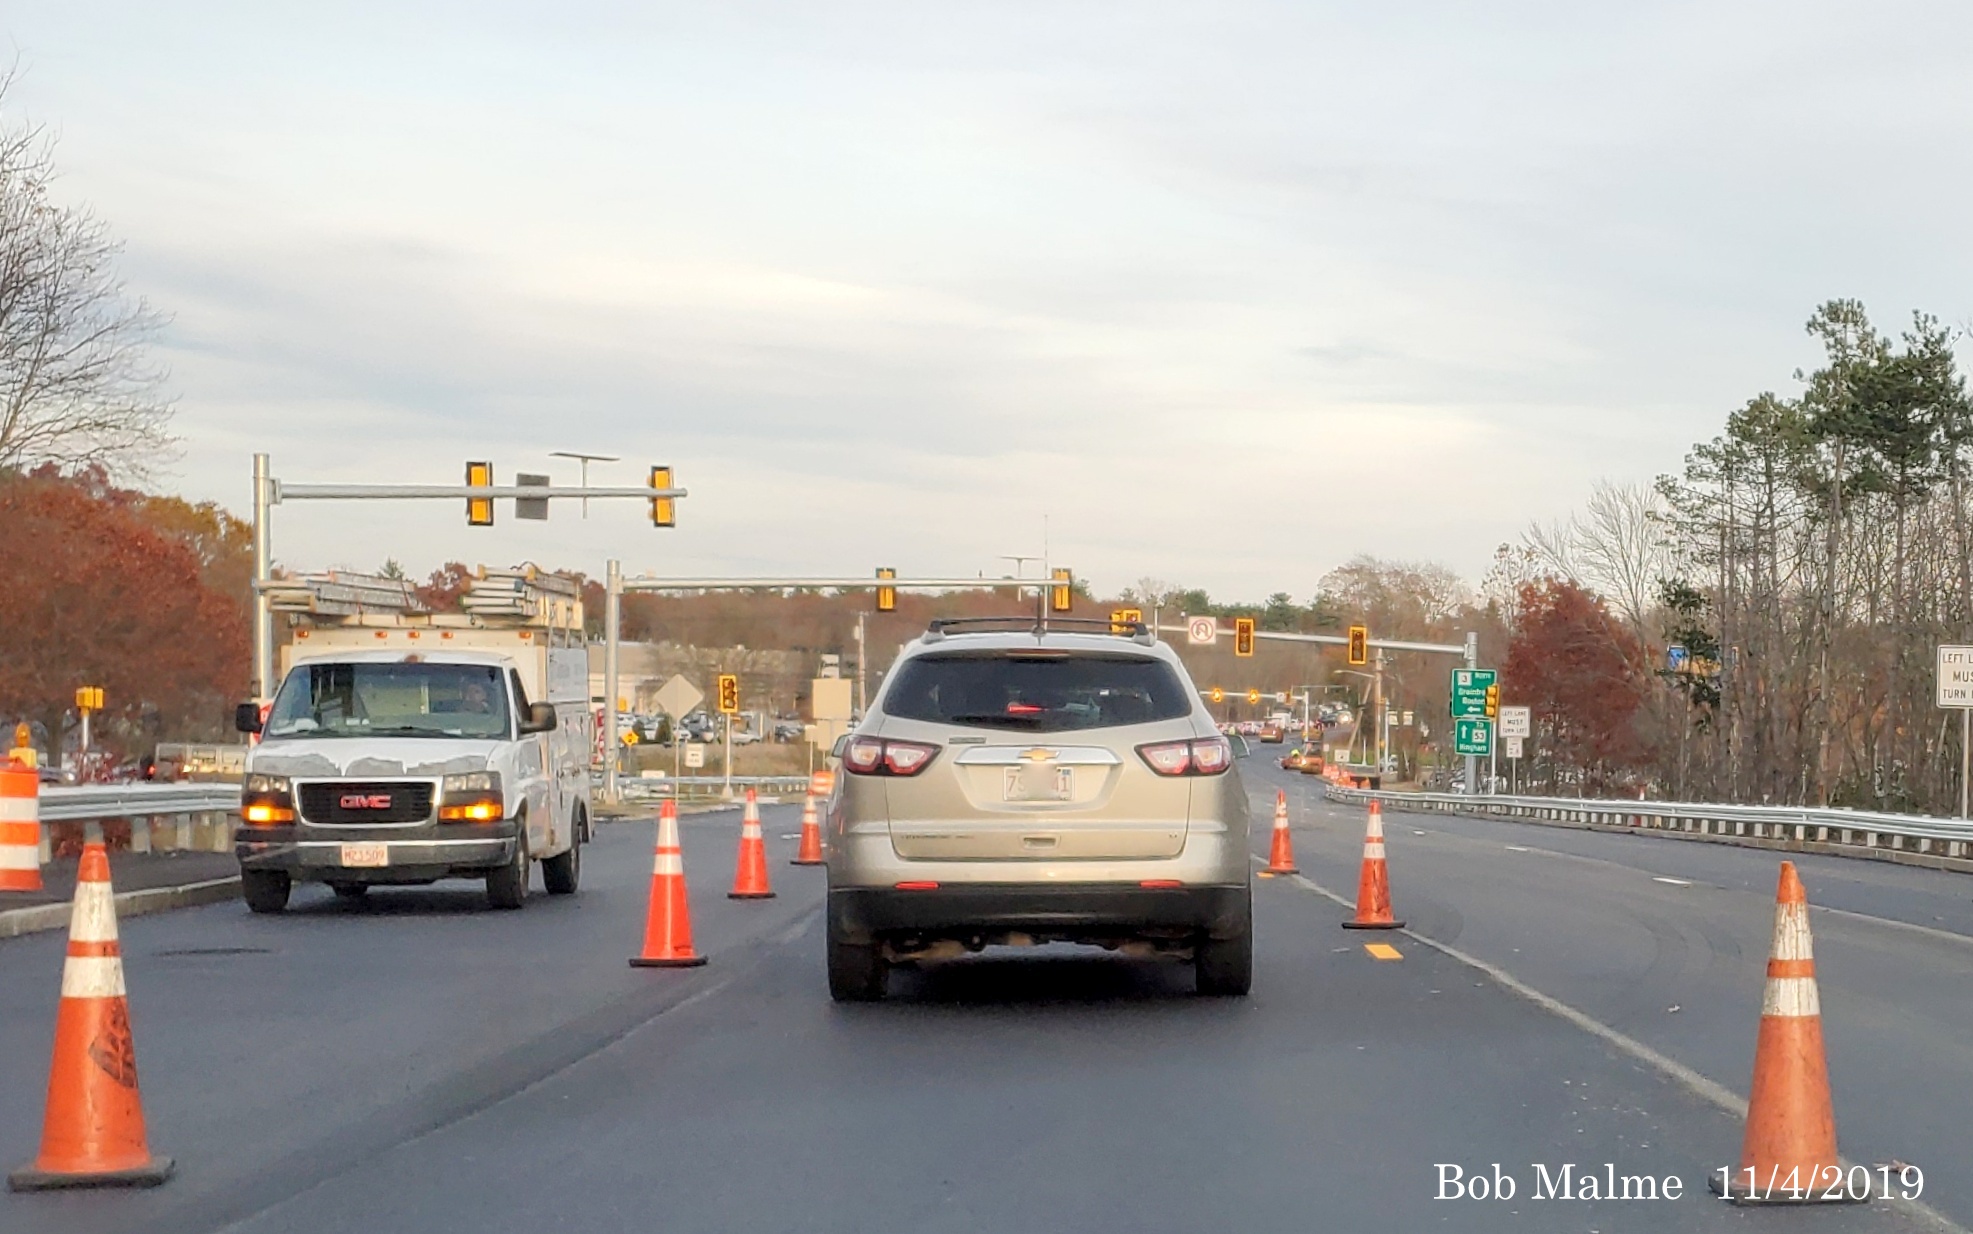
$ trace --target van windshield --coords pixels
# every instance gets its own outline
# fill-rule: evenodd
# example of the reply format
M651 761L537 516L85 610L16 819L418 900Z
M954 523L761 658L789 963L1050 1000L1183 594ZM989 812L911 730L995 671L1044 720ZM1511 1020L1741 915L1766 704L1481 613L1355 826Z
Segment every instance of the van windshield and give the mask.
M509 735L510 711L497 666L422 662L313 663L296 667L284 682L262 733L263 740L310 737L354 737L369 736L504 739Z
M1085 655L1014 655L918 656L903 663L882 702L884 713L895 717L966 726L1048 732L1148 723L1185 717L1193 706L1179 677L1165 663L1151 658Z

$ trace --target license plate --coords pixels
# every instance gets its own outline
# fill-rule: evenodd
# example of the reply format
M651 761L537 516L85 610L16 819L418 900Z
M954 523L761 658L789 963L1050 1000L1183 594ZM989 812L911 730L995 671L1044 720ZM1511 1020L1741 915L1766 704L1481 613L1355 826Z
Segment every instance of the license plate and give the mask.
M381 843L346 843L341 845L340 864L346 868L374 868L385 867L389 865L388 845Z
M1011 802L1067 801L1072 798L1072 771L1070 767L1015 766L1006 768L1004 787L1004 800Z

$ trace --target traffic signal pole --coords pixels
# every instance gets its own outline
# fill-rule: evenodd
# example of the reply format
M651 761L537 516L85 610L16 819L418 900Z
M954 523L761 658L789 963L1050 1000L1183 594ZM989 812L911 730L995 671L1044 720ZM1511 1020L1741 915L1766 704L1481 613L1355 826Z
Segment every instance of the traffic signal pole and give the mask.
M1470 795L1477 795L1477 757L1472 754L1464 757L1465 779L1465 794ZM1463 649L1466 669L1472 670L1478 668L1478 638L1476 632L1468 632Z
M619 800L619 763L620 755L618 702L620 685L620 630L622 579L620 561L611 558L606 566L604 701L604 800L613 804ZM674 726L674 745L679 742Z

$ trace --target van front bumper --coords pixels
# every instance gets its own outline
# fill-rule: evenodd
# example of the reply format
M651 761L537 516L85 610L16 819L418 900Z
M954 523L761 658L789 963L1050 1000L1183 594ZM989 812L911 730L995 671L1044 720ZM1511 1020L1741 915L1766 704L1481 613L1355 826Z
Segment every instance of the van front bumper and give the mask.
M521 843L518 821L489 825L443 826L426 829L441 833L413 838L378 833L382 829L360 828L339 829L334 839L320 839L320 829L309 828L299 836L296 828L240 828L234 848L243 870L280 870L298 880L361 883L426 883L449 877L481 877L512 862ZM385 850L385 865L346 865L346 848L380 846Z

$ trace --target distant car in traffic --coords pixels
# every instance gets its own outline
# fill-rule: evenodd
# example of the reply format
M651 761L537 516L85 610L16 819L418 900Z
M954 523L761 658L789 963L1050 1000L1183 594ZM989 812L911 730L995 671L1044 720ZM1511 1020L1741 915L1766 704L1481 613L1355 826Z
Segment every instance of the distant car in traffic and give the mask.
M1277 724L1267 724L1260 727L1258 731L1258 740L1263 743L1277 744L1284 741L1285 735L1283 727Z
M1219 733L1174 651L1143 636L1110 635L1107 622L1064 622L1041 633L1024 618L940 620L902 653L860 725L837 746L842 769L828 812L826 944L829 989L838 1001L880 998L891 967L997 946L1067 941L1109 947L1137 945L1154 954L1189 960L1204 995L1245 995L1253 979L1248 800L1236 768L1234 739Z

